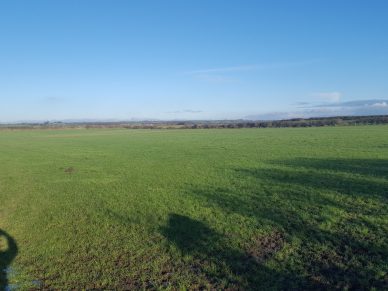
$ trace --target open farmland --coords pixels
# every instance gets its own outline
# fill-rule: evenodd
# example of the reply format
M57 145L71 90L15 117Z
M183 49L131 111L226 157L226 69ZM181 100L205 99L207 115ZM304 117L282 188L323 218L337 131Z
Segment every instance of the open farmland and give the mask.
M347 289L388 288L388 126L255 129L159 130L97 129L0 131L0 248L1 286L43 289L228 289L291 289L342 288Z

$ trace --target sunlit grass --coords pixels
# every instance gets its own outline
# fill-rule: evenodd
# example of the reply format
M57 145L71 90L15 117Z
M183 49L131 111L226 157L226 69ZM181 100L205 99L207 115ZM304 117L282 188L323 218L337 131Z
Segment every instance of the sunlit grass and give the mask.
M244 288L350 288L387 287L388 211L387 205L388 185L388 126L367 126L294 129L155 130L70 130L0 131L0 228L13 238L17 245L17 253L12 263L12 271L1 277L2 283L25 287L74 289L183 288ZM5 250L0 257L1 267L9 267Z

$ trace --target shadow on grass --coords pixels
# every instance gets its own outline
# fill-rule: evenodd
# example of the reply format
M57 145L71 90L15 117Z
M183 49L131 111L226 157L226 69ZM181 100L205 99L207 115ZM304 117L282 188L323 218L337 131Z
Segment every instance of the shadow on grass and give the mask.
M285 285L275 278L284 278L284 274L265 272L270 277L263 277L262 273L252 274L242 271L240 276L248 278L260 289L264 287L261 282L276 282L271 287L282 289L292 286L304 289L328 288L351 289L388 289L388 259L387 218L388 210L387 205L388 182L382 179L386 173L388 161L358 160L337 160L338 167L335 160L303 159L295 159L277 164L273 163L266 168L241 168L235 170L235 175L232 179L235 185L228 188L197 188L189 190L189 194L202 204L218 208L227 213L233 213L256 220L260 225L282 230L289 241L293 241L294 252L288 254L282 265L291 281ZM197 247L204 252L209 252L205 243ZM219 253L227 257L230 250L226 249ZM233 267L233 260L226 259L225 262ZM260 269L266 268L263 264Z
M162 234L167 238L169 242L177 247L181 252L183 256L189 256L193 257L193 261L190 266L191 272L198 276L205 276L205 281L208 283L203 286L195 286L201 289L222 290L226 289L231 290L243 290L270 289L276 285L293 287L308 286L318 288L321 286L317 283L312 283L308 284L302 277L296 277L291 274L283 274L274 270L267 268L263 263L268 260L279 250L283 247L283 238L280 233L275 233L272 238L262 239L265 243L261 245L266 248L265 251L248 253L231 247L223 236L214 231L200 221L194 220L186 216L175 214L170 214L168 225L161 230ZM189 287L196 289L193 285Z
M0 229L0 290L6 290L6 289L8 285L7 272L8 274L8 268L16 256L18 252L18 250L17 245L14 239L6 232Z
M343 172L347 173L386 178L388 177L388 161L384 159L322 159L300 158L295 159L286 161L282 164L293 167L303 167L311 169L322 170L327 170L337 172Z

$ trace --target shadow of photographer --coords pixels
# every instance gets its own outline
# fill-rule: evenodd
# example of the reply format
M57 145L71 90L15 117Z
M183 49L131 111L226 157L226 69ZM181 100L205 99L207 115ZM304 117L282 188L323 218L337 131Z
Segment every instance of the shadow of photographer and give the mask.
M15 240L6 232L0 229L0 291L5 290L8 285L7 270L13 260L16 256L18 252L18 248Z

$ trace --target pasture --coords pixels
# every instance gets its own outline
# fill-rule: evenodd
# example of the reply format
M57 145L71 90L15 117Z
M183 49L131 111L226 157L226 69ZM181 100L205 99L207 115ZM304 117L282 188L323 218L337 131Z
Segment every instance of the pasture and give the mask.
M5 287L25 289L244 289L374 289L388 289L388 126L257 129L139 130L115 129L30 130L0 131L0 290Z

